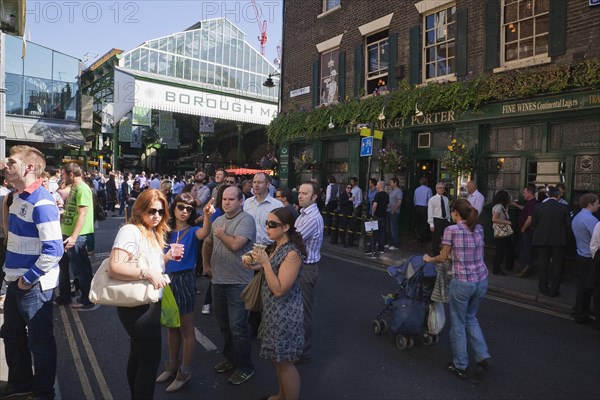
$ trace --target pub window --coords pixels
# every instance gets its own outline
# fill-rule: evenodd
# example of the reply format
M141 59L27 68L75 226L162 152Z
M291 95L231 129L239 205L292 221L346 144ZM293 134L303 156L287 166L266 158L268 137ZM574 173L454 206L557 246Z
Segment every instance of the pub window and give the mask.
M340 4L341 0L323 0L323 12L326 12L335 9L335 8L340 6Z
M446 76L455 74L455 49L456 27L456 9L455 5L451 5L423 15L423 44L423 57L424 63L423 78L425 81Z
M326 149L327 159L326 166L327 176L334 176L338 184L346 181L349 169L348 161L349 157L349 148L348 141L344 141L342 142L331 142L326 144Z
M485 194L486 199L492 199L495 193L500 190L506 190L514 199L518 198L522 190L521 179L521 157L490 157L485 160L486 162L487 190Z
M549 0L502 0L501 47L501 64L506 66L519 63L521 60L534 59L538 57L547 58L548 54L549 8Z
M366 83L367 87L366 89L368 94L374 93L379 87L387 86L388 74L388 58L389 54L388 49L388 40L389 32L387 29L373 34L366 37Z
M322 52L320 63L321 68L320 77L320 104L330 104L338 102L338 75L339 49L334 49L323 53Z

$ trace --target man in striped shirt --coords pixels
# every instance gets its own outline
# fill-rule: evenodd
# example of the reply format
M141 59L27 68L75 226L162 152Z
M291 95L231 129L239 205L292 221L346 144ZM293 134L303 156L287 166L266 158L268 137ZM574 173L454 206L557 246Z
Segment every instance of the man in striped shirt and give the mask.
M17 192L9 211L9 228L5 270L8 287L4 308L4 324L1 331L5 346L6 359L8 366L8 383L0 394L2 398L14 395L32 393L34 398L53 399L57 356L55 339L53 333L53 312L52 297L54 288L58 285L59 270L58 263L64 251L63 247L58 208L51 194L41 186L41 175L45 167L44 155L38 150L28 146L13 146L7 161L6 177L9 182L15 185ZM35 372L33 376L31 353Z
M307 255L302 267L301 289L303 298L304 312L305 344L303 353L300 358L300 362L309 362L311 357L312 345L313 322L314 306L314 292L318 276L319 262L321 257L320 251L323 238L324 226L324 222L316 203L319 191L319 187L313 182L306 182L301 184L298 193L298 201L301 208L299 217L295 220L295 230L301 234L307 250Z

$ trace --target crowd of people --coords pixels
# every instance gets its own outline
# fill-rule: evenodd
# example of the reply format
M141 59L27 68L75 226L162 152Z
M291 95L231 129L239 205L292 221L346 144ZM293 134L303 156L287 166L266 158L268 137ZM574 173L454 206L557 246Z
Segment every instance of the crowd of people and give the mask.
M270 176L261 172L241 182L221 168L211 175L201 169L186 177L144 173L86 173L74 162L46 172L44 154L29 146L12 146L0 185L3 248L0 254L7 287L2 331L10 377L2 395L32 392L35 398L53 399L57 357L53 331L53 306L69 306L78 311L94 311L98 306L87 299L93 275L90 258L94 250L94 224L108 215L127 215L126 223L119 229L111 251L108 270L110 277L124 281L146 280L159 290L169 285L180 312L180 327L167 329L168 358L161 369L161 346L160 303L117 308L118 318L131 339L126 373L132 399L152 398L156 384L167 383L166 392L178 391L191 380L195 346L194 313L198 301L204 314L213 314L223 338L222 360L213 368L235 386L253 377L252 338L257 335L261 343L260 356L272 361L280 391L270 399L298 399L300 392L300 375L295 365L312 360L315 298L323 236L329 236L330 243L354 247L362 224L363 208L378 227L366 252L393 252L401 247L399 222L404 194L396 177L387 182L370 179L365 198L356 177L349 177L347 185L339 185L332 175L324 188L311 181L302 183L295 189L279 188ZM518 221L519 277L532 273L534 248L539 258L539 291L546 296L558 296L565 249L569 234L576 240L579 277L574 319L581 324L587 320L590 300L599 301L600 224L594 215L600 207L598 196L589 193L580 197L581 211L572 219L559 184L545 190L546 200L536 200L537 189L529 185L523 189L524 205L513 201L507 191L497 191L491 204L496 246L491 273L503 276L515 267L515 243L509 207L520 208ZM431 239L431 253L422 256L426 262L451 262L453 279L449 288L452 357L447 370L462 378L467 377L467 342L471 343L479 371L488 370L491 357L476 316L488 285L488 270L484 261L484 232L479 220L485 202L474 181L467 183L467 199L448 200L445 183L436 183L434 195L424 177L414 192L415 232L420 243ZM265 276L261 286L262 312L248 312L241 294L259 270ZM210 277L210 288L198 298L197 277ZM77 302L72 302L72 281L81 293ZM251 262L241 256L251 254Z

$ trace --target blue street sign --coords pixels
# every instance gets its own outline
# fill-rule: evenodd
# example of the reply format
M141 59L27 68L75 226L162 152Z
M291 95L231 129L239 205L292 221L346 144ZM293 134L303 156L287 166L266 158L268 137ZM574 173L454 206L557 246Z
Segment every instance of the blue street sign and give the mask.
M370 136L368 137L364 137L361 139L361 143L360 156L362 157L366 156L370 156L372 155L373 145L373 138L374 137Z

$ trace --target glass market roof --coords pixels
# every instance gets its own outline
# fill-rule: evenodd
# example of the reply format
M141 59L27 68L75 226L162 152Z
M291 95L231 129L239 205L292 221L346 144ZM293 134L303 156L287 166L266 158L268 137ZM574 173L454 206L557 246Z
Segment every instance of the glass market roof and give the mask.
M219 18L200 22L185 31L145 42L137 48L123 54L119 64L125 68L168 78L178 78L210 89L277 102L278 90L263 86L263 82L268 78L268 74L276 71L276 67L245 41L247 35L225 18ZM275 84L279 86L278 77L273 77Z

